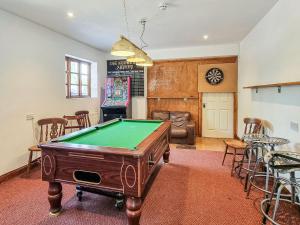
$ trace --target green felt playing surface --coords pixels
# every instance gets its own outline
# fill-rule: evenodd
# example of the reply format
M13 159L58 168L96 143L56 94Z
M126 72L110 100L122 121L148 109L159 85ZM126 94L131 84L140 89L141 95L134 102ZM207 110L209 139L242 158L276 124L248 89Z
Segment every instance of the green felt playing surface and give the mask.
M127 120L119 121L106 126L104 126L89 132L81 134L72 138L68 138L61 141L68 143L81 144L111 147L127 148L131 150L134 150L136 146L140 143L149 135L159 127L163 122L161 121L142 121Z

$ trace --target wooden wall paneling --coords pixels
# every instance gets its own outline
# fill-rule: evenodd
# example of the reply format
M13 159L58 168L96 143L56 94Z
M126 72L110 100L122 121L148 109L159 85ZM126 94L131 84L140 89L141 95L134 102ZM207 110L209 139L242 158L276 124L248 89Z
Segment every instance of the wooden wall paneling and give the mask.
M182 99L159 99L161 100L155 99L148 99L148 118L151 118L151 112L154 111L158 110L175 111L187 111L191 113L192 119L193 120L195 121L196 125L196 132L198 136L199 119L198 112L198 102L199 102L198 98L194 98L196 99L188 99L185 101Z
M202 135L202 93L199 93L199 65L204 65L223 64L227 66L226 64L237 64L237 59L236 55L231 57L198 58L190 59L163 60L155 61L153 66L148 68L147 75L147 110L148 118L151 118L151 112L155 110L182 111L187 111L191 112L192 118L196 123L196 129L197 135ZM186 102L183 98L187 98Z
M193 65L189 62L169 62L163 63L156 64L148 69L147 78L147 89L148 97L162 97L166 98L168 97L172 98L176 97L180 98L189 97L197 97L198 95L197 87L198 77L196 76L197 72Z
M222 63L218 64L207 64L203 65L199 64L198 67L198 91L201 92L215 92L213 93L220 92L236 92L237 90L237 64L235 63ZM207 71L212 68L218 68L222 70L224 74L224 79L220 84L214 85L209 84L206 80L205 76L207 72Z

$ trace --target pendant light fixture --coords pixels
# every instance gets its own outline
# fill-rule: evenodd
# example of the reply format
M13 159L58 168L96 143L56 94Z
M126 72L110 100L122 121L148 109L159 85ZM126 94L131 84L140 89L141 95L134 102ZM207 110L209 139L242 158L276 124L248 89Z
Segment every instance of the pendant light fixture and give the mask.
M136 48L134 49L135 55L131 56L130 55L127 59L128 62L138 63L141 63L146 61L145 58L145 53L140 49Z
M153 66L153 62L151 58L147 55L145 55L144 59L146 60L144 62L136 63L137 67L138 66L148 67Z
M135 55L135 51L134 50L135 48L129 40L123 36L121 36L119 41L118 41L112 46L111 55L118 56L122 56L126 57ZM127 31L128 37L129 35L129 28L127 16L126 4L126 0L123 0L124 19L125 21Z
M133 45L132 45L130 41L123 36L120 37L122 38L118 41L112 46L111 55L118 56L125 56L123 57L134 56L135 54L135 49Z
M141 48L138 47L128 39L123 36L120 37L120 40L115 43L112 47L111 51L111 55L117 56L126 57L128 62L136 63L136 65L141 66L152 66L153 62L151 58L144 52L143 48L148 47L147 43L143 40L143 36L145 31L145 27L147 20L145 19L141 19L142 31L140 36L141 44ZM126 0L123 0L124 18L127 30L128 36L129 34L129 27L127 18L126 5Z

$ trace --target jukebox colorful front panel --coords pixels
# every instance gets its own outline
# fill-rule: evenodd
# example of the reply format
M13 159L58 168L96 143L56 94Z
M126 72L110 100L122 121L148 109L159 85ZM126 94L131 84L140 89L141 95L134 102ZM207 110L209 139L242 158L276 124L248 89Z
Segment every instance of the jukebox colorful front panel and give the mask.
M104 122L112 119L119 118L130 118L131 116L130 103L130 77L126 76L127 77L111 77L106 79L105 92L105 99L101 107L103 114L103 120Z

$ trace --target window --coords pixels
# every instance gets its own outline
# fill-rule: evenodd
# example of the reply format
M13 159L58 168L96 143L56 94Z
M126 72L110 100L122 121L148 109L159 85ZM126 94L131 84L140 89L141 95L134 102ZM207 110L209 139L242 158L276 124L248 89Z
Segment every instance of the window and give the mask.
M66 81L66 97L69 98L91 97L91 63L86 61L84 61L69 57L65 57L65 61Z

